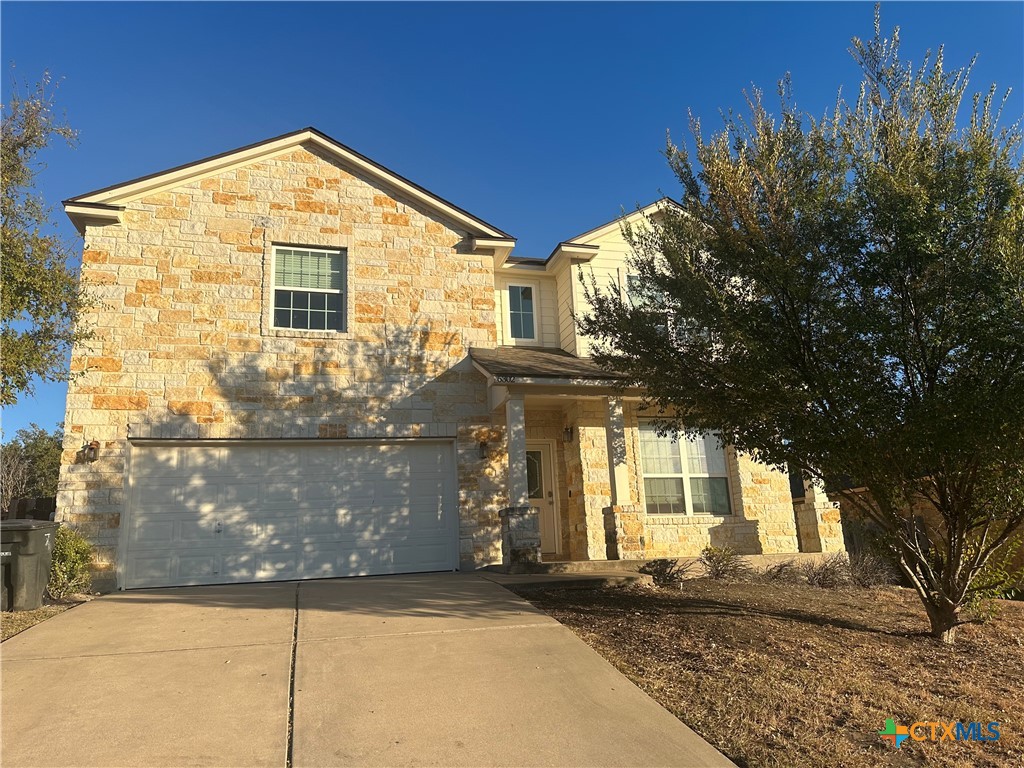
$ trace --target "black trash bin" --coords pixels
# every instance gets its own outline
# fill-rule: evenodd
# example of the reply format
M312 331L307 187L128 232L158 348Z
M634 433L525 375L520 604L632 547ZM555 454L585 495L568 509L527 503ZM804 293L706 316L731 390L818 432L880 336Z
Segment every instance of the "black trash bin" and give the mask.
M33 610L41 607L50 572L51 556L58 523L46 521L17 519L0 521L0 567L2 579L2 610L7 611Z

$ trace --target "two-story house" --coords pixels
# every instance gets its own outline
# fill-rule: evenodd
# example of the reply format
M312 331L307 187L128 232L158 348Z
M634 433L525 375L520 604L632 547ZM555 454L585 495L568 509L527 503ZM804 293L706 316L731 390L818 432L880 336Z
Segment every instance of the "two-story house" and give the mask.
M469 569L515 560L584 560L697 555L706 544L729 545L748 554L842 549L837 510L822 497L808 496L795 510L787 477L706 436L674 442L646 423L637 391L625 390L587 358L588 341L578 335L572 315L586 309L581 273L628 288L627 247L617 220L560 243L546 260L513 257L514 237L311 128L66 200L65 210L84 237L83 278L99 302L83 319L95 335L73 349L58 514L97 545L97 587L105 589ZM632 217L656 214L664 200Z

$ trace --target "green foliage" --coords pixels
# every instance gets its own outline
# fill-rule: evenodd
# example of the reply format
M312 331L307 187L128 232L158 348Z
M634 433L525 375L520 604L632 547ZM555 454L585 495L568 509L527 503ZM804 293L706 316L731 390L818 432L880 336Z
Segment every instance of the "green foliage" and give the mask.
M693 566L693 562L680 565L677 559L659 559L645 562L637 571L651 576L656 586L668 587L677 585L686 578L688 573Z
M0 404L7 405L16 402L20 393L32 393L34 379L56 381L68 379L67 356L72 342L85 335L74 328L80 310L89 304L79 284L78 273L69 261L72 250L59 239L49 218L51 211L35 189L36 177L42 167L37 156L57 138L74 145L77 133L55 114L49 74L45 74L33 91L23 97L16 86L2 110L2 141L0 145L0 283L0 318L3 350L0 385Z
M56 532L52 553L50 574L47 590L50 597L59 601L71 594L87 592L91 587L91 577L89 567L92 561L92 547L79 533L65 525L61 525Z
M969 587L991 556L1024 522L1024 183L1019 125L1001 126L1001 104L994 87L962 109L971 67L947 72L941 48L916 68L899 57L899 34L883 39L876 10L875 37L867 42L854 38L851 53L865 74L857 98L816 119L798 111L788 79L780 83L778 112L771 115L758 91L747 98L748 116L727 114L723 131L707 137L698 119L691 120L694 151L668 144L668 158L683 190L681 202L626 233L634 252L630 267L643 289L631 297L589 281L586 292L593 311L579 319L580 331L598 340L594 358L646 390L649 407L665 429L711 431L768 465L792 468L830 488L868 487L870 495L849 492L849 500L883 531L885 543L925 604L935 633L950 641ZM922 537L904 522L910 505L923 497L942 519ZM971 536L984 542L974 555L964 556Z
M729 547L721 547L707 546L702 551L699 559L707 577L716 580L739 580L750 576L750 568L739 554Z
M13 499L35 497L51 497L56 495L63 441L63 429L61 424L50 434L34 423L27 428L18 430L14 438L0 446L0 509L7 509Z

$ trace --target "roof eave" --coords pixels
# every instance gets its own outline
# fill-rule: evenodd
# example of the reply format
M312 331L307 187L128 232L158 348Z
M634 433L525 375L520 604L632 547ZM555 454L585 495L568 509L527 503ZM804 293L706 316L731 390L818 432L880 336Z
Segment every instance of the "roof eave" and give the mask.
M510 235L369 158L311 127L296 131L168 169L70 198L65 205L76 203L118 204L139 198L158 189L217 174L225 168L258 158L283 152L306 143L311 143L324 149L366 173L383 181L409 197L439 211L468 230L470 234L490 238L515 240Z
M66 214L72 222L80 234L84 235L87 226L94 225L102 226L121 223L124 207L94 203L76 202L72 200L67 200L62 203Z

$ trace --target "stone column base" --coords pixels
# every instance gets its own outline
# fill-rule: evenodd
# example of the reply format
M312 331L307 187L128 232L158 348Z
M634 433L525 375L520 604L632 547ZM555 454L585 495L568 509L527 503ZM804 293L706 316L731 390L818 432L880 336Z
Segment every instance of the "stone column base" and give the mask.
M845 551L845 544L838 506L829 502L814 501L794 501L794 507L801 552L813 552L828 553Z
M502 529L502 565L510 565L528 563L539 563L541 559L541 541L539 523L539 508L527 506L503 508L499 511Z
M624 560L643 559L645 555L646 543L645 539L646 513L642 505L620 505L603 508L604 515L607 551L607 560Z

